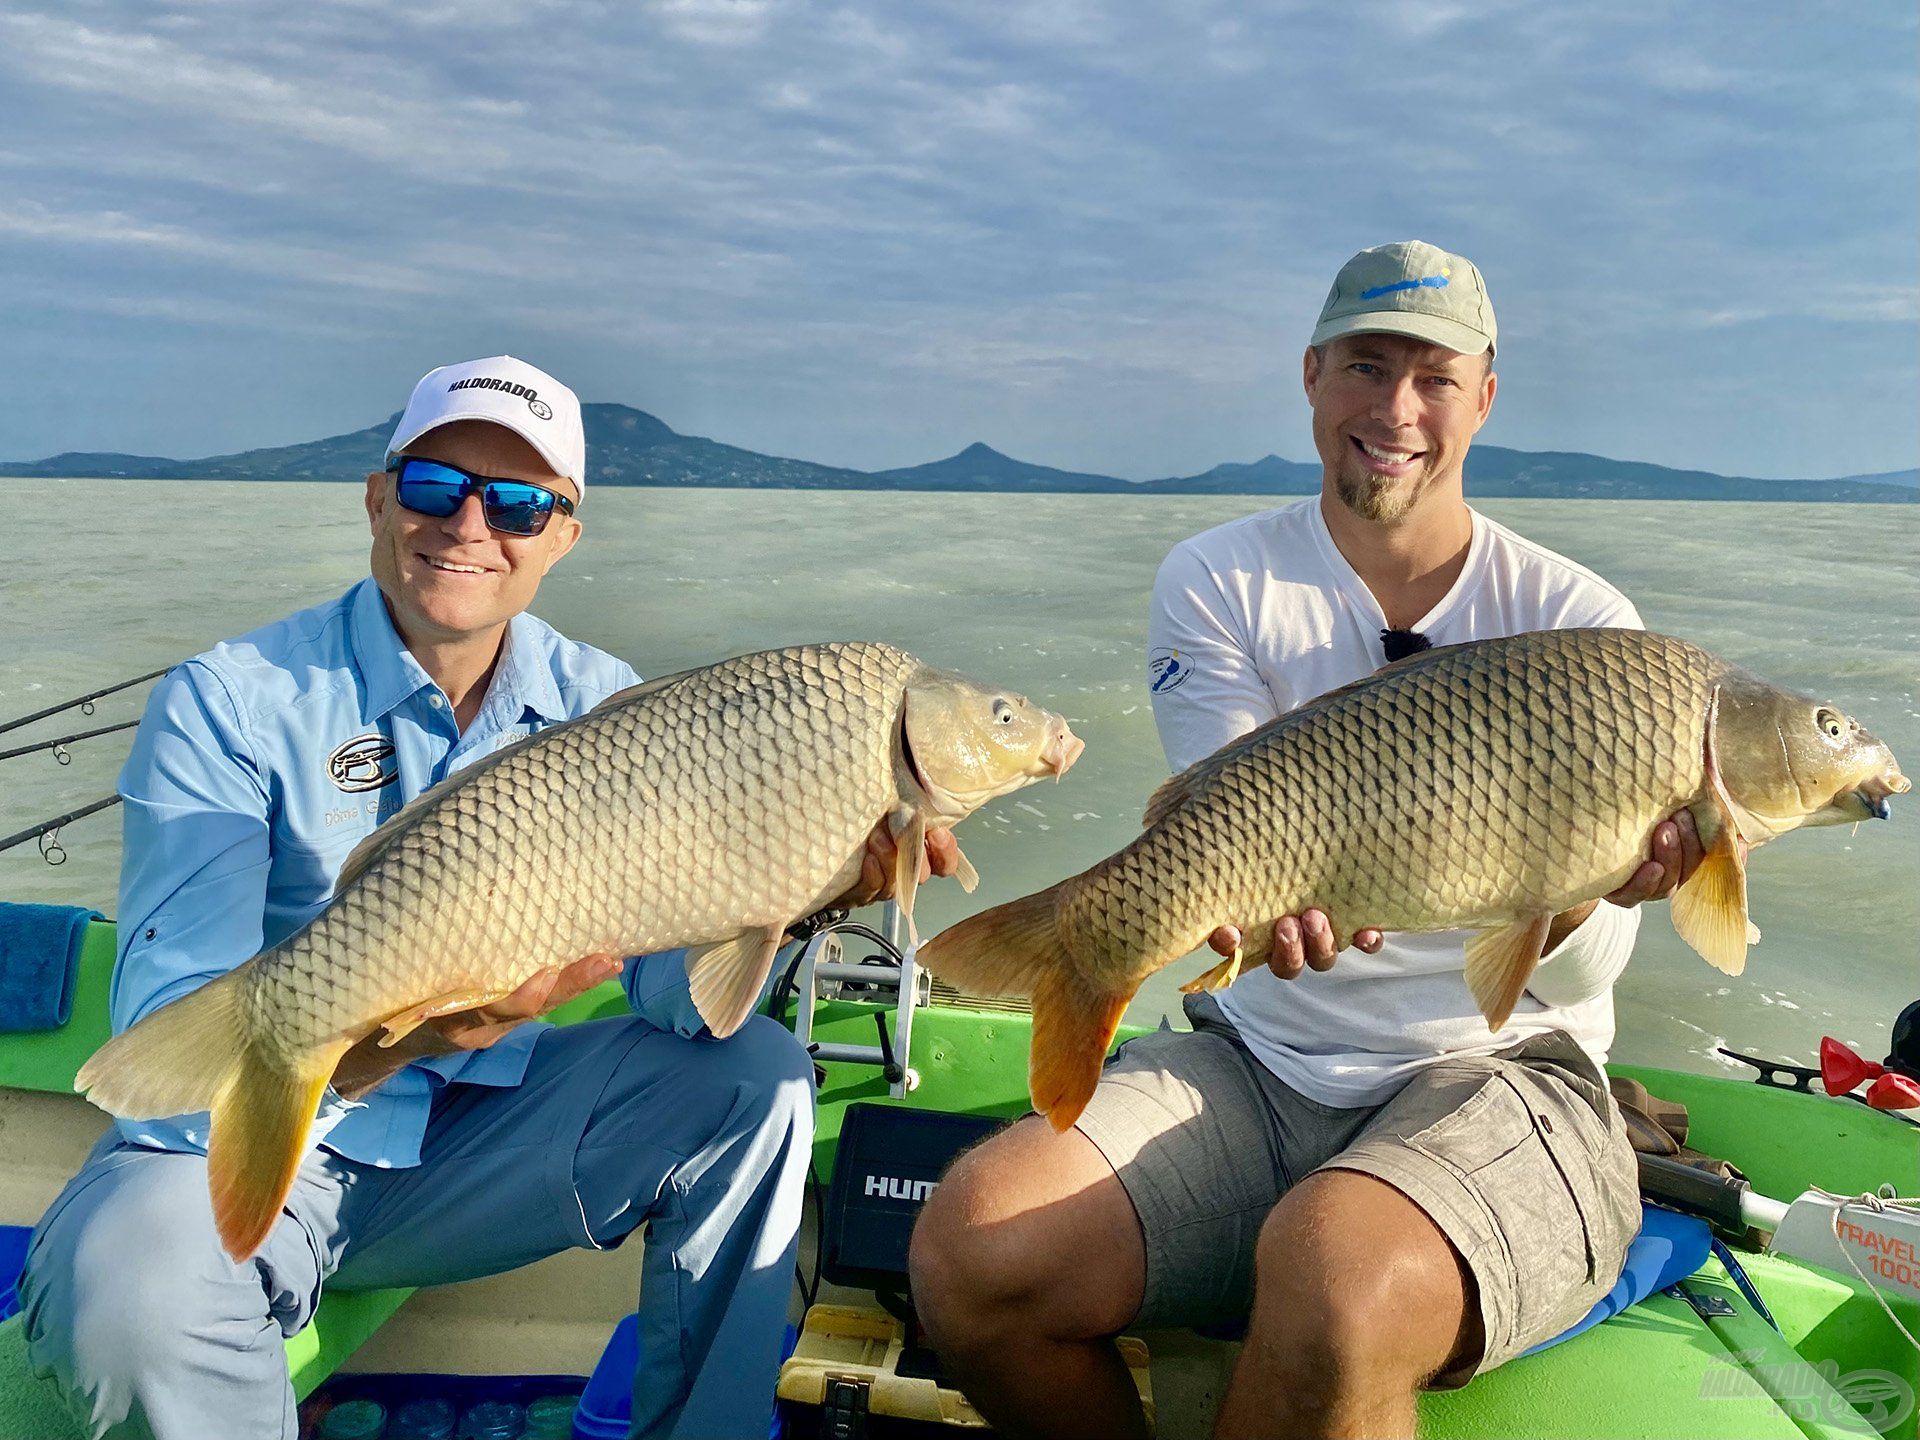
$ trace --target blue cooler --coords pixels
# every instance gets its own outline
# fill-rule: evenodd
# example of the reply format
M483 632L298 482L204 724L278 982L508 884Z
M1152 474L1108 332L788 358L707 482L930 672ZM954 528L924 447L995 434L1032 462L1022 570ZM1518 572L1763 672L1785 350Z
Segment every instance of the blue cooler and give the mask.
M12 1226L0 1226L0 1321L4 1321L20 1309L17 1291L17 1284L24 1267L31 1233L30 1227Z
M639 1360L638 1315L628 1315L620 1321L585 1387L573 1418L574 1440L627 1440L632 1413L632 1387ZM779 1440L781 1428L777 1407L769 1394L770 1417L769 1440ZM787 1326L782 1349L783 1358L793 1351L798 1336L793 1326Z

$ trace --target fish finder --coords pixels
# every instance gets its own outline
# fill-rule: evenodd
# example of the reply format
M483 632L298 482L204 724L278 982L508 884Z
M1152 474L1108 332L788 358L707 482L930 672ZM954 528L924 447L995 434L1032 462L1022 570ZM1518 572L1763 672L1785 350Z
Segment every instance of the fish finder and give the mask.
M834 1284L899 1297L907 1293L909 1241L918 1212L954 1158L1007 1123L1006 1119L915 1109L877 1103L856 1103L845 1109L824 1221L821 1254L822 1275Z

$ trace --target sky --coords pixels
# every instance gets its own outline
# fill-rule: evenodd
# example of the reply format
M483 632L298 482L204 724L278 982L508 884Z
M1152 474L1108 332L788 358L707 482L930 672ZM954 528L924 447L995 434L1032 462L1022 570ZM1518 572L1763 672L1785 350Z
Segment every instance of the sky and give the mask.
M302 441L377 423L433 364L507 351L552 371L587 399L636 404L684 432L830 464L877 468L933 460L977 440L1038 463L1147 479L1276 453L1312 457L1299 355L1336 269L1355 249L1416 236L1470 257L1483 269L1499 317L1501 390L1482 440L1757 476L1826 477L1920 464L1920 11L1895 3L1541 5L1532 0L1322 0L1318 3L811 3L807 0L341 0L0 3L0 460L85 448L187 457Z

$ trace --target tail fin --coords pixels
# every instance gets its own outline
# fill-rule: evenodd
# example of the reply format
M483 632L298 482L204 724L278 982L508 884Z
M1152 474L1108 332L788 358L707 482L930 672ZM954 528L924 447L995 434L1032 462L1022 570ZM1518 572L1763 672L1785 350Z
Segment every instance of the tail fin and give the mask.
M216 1227L227 1254L242 1262L263 1245L279 1216L307 1148L307 1138L326 1086L347 1045L300 1057L301 1069L292 1073L249 1048L236 1066L231 1080L213 1104L208 1150L209 1184Z
M209 1110L235 1070L247 1038L243 1007L245 978L238 969L221 976L148 1015L101 1047L78 1071L74 1087L103 1110L125 1119L152 1119Z
M102 1047L80 1069L75 1084L94 1104L121 1118L150 1119L210 1110L209 1183L217 1228L225 1249L236 1260L245 1260L264 1242L292 1185L322 1093L347 1043L300 1057L297 1072L256 1045L246 1023L244 1004L245 975L236 969L147 1016Z
M979 913L953 925L919 947L916 958L947 983L971 993L1034 995L1043 976L1052 968L1069 962L1057 935L1056 886Z
M1066 1132L1079 1117L1095 1091L1106 1055L1133 992L1100 992L1088 988L1074 976L1058 971L1046 975L1034 996L1029 1085L1035 1109L1046 1116L1056 1132Z
M946 982L977 994L1016 993L1034 997L1029 1082L1033 1104L1059 1132L1070 1128L1093 1094L1107 1050L1133 991L1102 990L1084 978L1058 932L1057 886L969 917L922 945L917 957Z

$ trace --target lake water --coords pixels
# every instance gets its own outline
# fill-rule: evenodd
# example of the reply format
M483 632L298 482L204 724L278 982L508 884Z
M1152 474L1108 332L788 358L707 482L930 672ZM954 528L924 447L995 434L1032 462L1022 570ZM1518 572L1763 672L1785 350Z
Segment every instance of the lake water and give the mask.
M829 637L890 639L938 663L1018 687L1067 714L1089 750L1065 782L1028 789L966 823L961 838L984 878L972 898L943 883L923 895L922 933L1083 868L1131 839L1145 798L1166 772L1142 679L1146 601L1157 561L1181 538L1260 505L1257 499L614 490L589 495L586 539L544 585L536 610L566 633L626 657L644 674L664 673L742 651ZM0 721L162 665L340 591L365 573L367 538L357 485L4 480L0 492L24 525L0 582ZM1686 636L1778 682L1820 695L1853 714L1920 770L1920 594L1912 570L1918 510L1912 507L1492 500L1487 514L1601 572L1630 594L1651 627ZM1895 823L1794 835L1757 853L1752 866L1752 913L1765 934L1741 978L1724 978L1685 948L1655 905L1618 992L1618 1058L1714 1071L1716 1043L1806 1062L1828 1032L1879 1058L1892 1017L1920 988L1920 805L1895 801ZM0 762L0 836L110 792L127 735L78 743L66 768L44 754ZM117 811L69 827L67 865L49 869L28 845L0 855L0 898L88 903L111 914L119 855ZM96 718L71 713L0 737L0 749L136 715L146 688L101 702ZM1146 985L1129 1018L1146 1021L1170 1010L1197 962L1169 967Z

